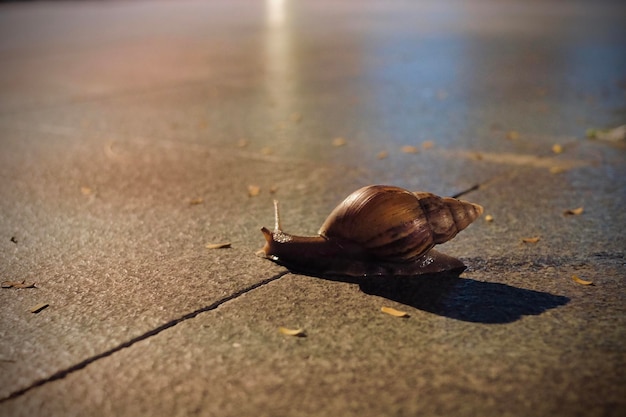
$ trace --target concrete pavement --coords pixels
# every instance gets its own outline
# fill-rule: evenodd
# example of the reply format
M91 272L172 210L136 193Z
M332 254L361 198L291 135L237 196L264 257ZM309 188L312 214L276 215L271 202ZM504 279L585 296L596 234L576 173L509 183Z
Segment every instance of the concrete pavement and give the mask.
M282 2L30 2L0 4L0 280L36 284L36 288L0 289L0 416L86 415L345 416L619 416L626 412L626 306L625 301L626 143L585 138L587 129L612 128L626 123L625 7L615 3L507 2ZM281 200L284 231L305 235L315 233L333 207L354 189L377 182L449 195L480 186L462 197L482 205L494 221L481 219L440 248L469 265L462 275L405 279L332 280L294 274L254 254L263 244L260 227L273 225L272 199ZM411 317L397 318L381 313L382 305L406 311ZM305 329L305 338L281 335L280 326ZM210 250L206 243L231 242L231 248ZM573 274L594 285L574 283ZM405 153L403 146L414 146L419 153ZM563 214L583 206L582 214Z

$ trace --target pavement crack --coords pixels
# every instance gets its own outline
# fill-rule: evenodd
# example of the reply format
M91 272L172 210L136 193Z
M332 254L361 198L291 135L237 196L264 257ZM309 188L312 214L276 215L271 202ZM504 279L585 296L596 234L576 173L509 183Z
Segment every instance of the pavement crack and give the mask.
M156 335L180 323L194 318L200 314L206 312L213 310L230 301L279 279L290 272L284 270L283 272L244 288L225 297L216 301L209 305L183 315L146 332L99 354L90 357L67 368L60 370L45 378L40 379L25 387L11 393L7 396L0 399L0 404L4 402L21 396L33 389L54 381L62 379L71 374L78 371L99 360L105 358L133 345Z
M450 196L451 197L456 199L473 191L478 190L481 186L481 184L476 184L466 189L456 193L455 194Z

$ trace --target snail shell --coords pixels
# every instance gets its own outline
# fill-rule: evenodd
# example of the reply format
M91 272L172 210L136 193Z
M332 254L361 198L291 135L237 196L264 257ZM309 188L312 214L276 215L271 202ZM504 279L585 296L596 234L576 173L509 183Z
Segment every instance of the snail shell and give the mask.
M262 250L267 258L292 270L319 275L361 276L380 275L416 275L449 271L462 271L466 266L459 260L432 250L433 246L450 240L482 214L483 208L479 205L447 197L441 197L425 192L411 192L395 186L373 185L359 189L351 194L333 210L321 227L317 236L307 237L296 236L285 233L281 229L277 203L275 200L275 230L261 229L266 239L266 244Z

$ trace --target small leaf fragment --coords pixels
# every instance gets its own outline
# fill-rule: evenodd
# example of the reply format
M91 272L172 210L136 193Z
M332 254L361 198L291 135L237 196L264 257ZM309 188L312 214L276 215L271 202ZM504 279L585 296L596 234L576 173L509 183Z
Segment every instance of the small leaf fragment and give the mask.
M511 140L515 140L519 139L520 135L519 132L513 130L506 132L506 139Z
M345 138L341 137L336 137L338 138L333 139L332 144L334 147L341 147L345 145L346 145L347 142Z
M581 285L593 285L593 282L591 281L584 280L579 277L576 275L572 275L572 280L577 283Z
M567 216L568 215L580 215L584 212L584 208L582 206L574 209L569 209L564 211L563 214Z
M401 151L404 153L411 154L415 154L419 153L419 149L415 146L409 145L404 145L406 146L402 146Z
M562 145L558 144L554 144L551 149L552 149L552 152L556 154L559 154L563 152L563 148Z
M488 222L493 222L494 218L492 215L488 214L485 217L485 221Z
M259 195L261 190L260 186L256 185L248 185L248 195L251 197Z
M380 151L377 155L377 159L382 160L382 159L386 159L388 156L388 152L386 151Z
M203 203L203 198L193 198L188 200L189 205L198 205Z
M6 288L4 289L13 288L19 289L32 288L37 288L34 282L29 284L25 283L25 280L22 281L3 281L1 284L1 288Z
M382 312L393 316L395 317L408 318L409 314L406 312L398 310L394 308L382 306L381 309Z
M522 241L525 243L533 243L531 244L537 243L540 239L539 235L534 237L530 237L522 238Z
M89 187L85 186L81 186L80 190L83 195L88 196L92 194L93 192L93 190Z
M426 150L428 149L432 149L434 146L434 142L431 140L427 140L422 143L422 148Z
M40 303L30 309L30 312L36 314L40 312L49 306L49 304L47 303Z
M608 141L615 142L626 140L626 125L622 125L611 129L587 129L586 136L590 139L596 139Z
M280 333L289 336L301 337L305 337L307 335L306 334L303 328L292 329L280 326L278 329Z
M208 249L215 249L230 248L231 246L231 242L222 242L220 243L209 243L204 246Z

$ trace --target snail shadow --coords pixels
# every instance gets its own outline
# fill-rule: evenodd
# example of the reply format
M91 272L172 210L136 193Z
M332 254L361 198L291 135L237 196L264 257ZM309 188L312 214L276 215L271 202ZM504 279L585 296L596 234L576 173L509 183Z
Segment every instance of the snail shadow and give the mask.
M357 283L364 293L379 296L409 306L435 314L467 322L494 324L512 323L527 315L539 315L546 311L566 304L570 301L568 297L537 291L514 287L507 284L483 282L468 278L462 278L455 274L443 273L410 277L370 277L357 280L348 280L326 277L331 280Z

